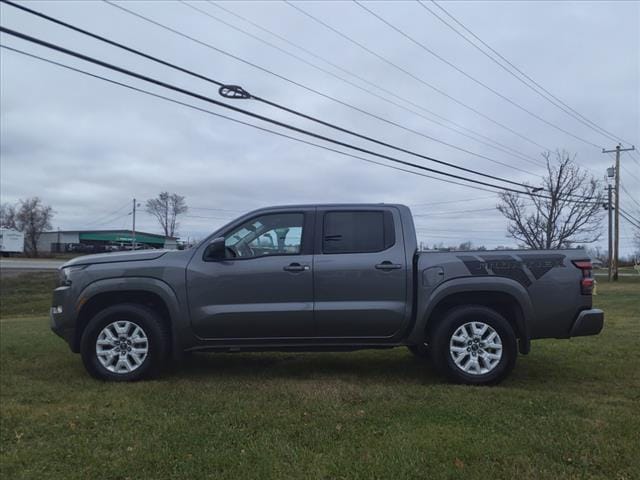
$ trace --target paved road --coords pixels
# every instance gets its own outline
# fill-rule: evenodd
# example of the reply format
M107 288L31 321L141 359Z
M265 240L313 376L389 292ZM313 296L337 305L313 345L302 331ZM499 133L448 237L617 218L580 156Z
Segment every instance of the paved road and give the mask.
M636 273L621 272L617 275L620 277L637 277L640 276ZM593 275L600 277L608 277L608 273L603 273L597 272Z
M60 267L66 260L36 259L0 259L0 269L5 270L5 269L18 270L54 270Z

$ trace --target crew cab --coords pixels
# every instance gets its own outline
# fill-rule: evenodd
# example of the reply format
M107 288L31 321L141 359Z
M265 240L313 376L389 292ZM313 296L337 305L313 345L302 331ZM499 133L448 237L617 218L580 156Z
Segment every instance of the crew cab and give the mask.
M590 261L584 250L418 251L414 223L408 206L391 204L333 204L270 207L252 211L222 227L193 248L182 251L138 251L79 256L60 267L59 285L54 291L50 317L52 330L66 340L73 352L80 353L88 373L100 379L120 381L137 380L158 372L163 363L195 351L239 352L258 351L347 351L356 349L406 347L417 356L431 358L436 369L452 381L469 384L494 384L505 378L514 367L518 353L528 354L533 339L573 337L598 334L603 327L604 312L592 308L593 281Z

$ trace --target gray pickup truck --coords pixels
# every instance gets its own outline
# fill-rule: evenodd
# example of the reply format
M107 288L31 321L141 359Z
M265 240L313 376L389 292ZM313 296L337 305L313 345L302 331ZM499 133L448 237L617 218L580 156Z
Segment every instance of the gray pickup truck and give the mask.
M50 317L52 330L67 341L72 351L80 354L87 371L96 378L119 381L137 380L158 371L165 360L196 351L341 351L405 346L418 357L430 357L436 369L453 381L470 384L496 384L513 369L518 352L528 354L532 339L596 335L603 328L604 312L592 308L591 262L583 250L419 252L411 212L406 206L389 204L284 205L253 211L224 226L192 249L181 251L149 251L80 256L60 268L59 285L54 291Z

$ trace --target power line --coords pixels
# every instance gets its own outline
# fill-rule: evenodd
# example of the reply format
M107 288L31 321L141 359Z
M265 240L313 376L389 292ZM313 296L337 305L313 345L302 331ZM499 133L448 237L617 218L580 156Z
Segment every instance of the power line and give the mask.
M487 188L446 179L387 164L353 154L345 152L329 147L289 135L221 114L190 104L121 82L58 62L14 48L4 45L0 45L1 48L5 49L51 64L97 79L129 89L155 98L160 99L230 121L239 124L295 141L301 143L319 148L352 158L358 159L373 164L423 177L478 190L496 193L500 192Z
M98 59L16 31L5 27L0 27L0 31L16 37L57 51L103 67L162 87L239 113L315 138L344 147L391 161L397 163L464 181L512 192L529 194L529 192L501 186L478 180L466 178L452 173L442 171L396 158L322 135L249 111L219 101L151 77L120 67Z
M620 212L626 215L634 221L640 223L640 219L636 218L627 211L621 207L620 208Z
M454 200L435 202L424 203L420 204L413 204L407 205L410 207L416 207L431 206L445 204L457 203L461 203L480 200L487 199L495 199L495 196L487 196Z
M465 178L451 173L441 171L385 155L325 136L252 112L236 107L151 77L129 70L89 56L5 27L0 27L0 32L2 32L88 62L167 89L240 113L311 137L374 156L396 163L471 183L514 193L520 193L543 198L549 198L547 196L488 183L478 180ZM587 203L586 197L581 200L574 200L574 202ZM334 151L345 154L338 150Z
M287 4L301 13L311 19L372 55L420 83L442 95L459 105L471 111L485 119L523 139L532 144L544 150L551 151L552 149L540 144L502 123L501 123L485 114L452 96L402 67L398 65L379 54L335 28L287 0L282 0Z
M212 207L194 207L190 205L188 206L189 210L202 210L213 211L217 211L225 213L233 213L235 214L247 212L249 210L236 210L224 209Z
M466 240L472 242L472 244L476 243L493 242L499 243L509 238L505 233L504 237L477 235L471 232L468 234L453 232L449 234L432 234L428 232L417 232L419 237L428 241L430 239L443 240L447 240L450 242L456 242L459 240ZM453 247L455 246L451 245L449 246Z
M420 235L432 234L439 235L445 234L451 236L473 238L480 238L484 237L495 238L495 236L503 234L503 230L497 229L487 230L471 228L465 229L455 229L445 227L441 228L433 228L427 225L420 224L416 223L415 230ZM474 220L473 216L468 216L463 219L467 222L471 222ZM440 218L436 218L433 220L441 220ZM420 219L414 219L417 223Z
M524 160L539 166L543 165L540 161L525 153L521 152L438 114L413 101L359 75L314 52L255 22L211 0L206 0L212 5L295 48L313 57L354 78L420 110L455 126L456 128L426 116L404 105L398 103L333 73L297 56L295 58L336 78L390 104L409 112L423 119L450 130L484 145L510 155L514 155ZM279 50L284 53L291 56L290 52L247 32L247 31L236 26L231 25L215 16L215 20L219 21L232 28L252 37L259 41ZM484 140L478 139L472 135L479 137ZM466 131L474 135L464 133Z
M100 216L98 219L94 219L94 220L87 223L86 226L99 225L107 222L103 222L103 219L111 218L113 216L117 214L125 208L129 206L129 202L128 200L125 204L113 211L105 215Z
M636 205L640 206L640 202L633 197L631 193L627 190L625 186L621 183L620 186L623 191L627 194L631 201L633 201Z
M398 151L412 155L420 158L464 171L496 180L527 188L525 184L509 180L493 175L487 174L463 167L393 145L322 120L249 93L242 89L243 94L249 95L241 98L250 98L287 112L334 129ZM126 50L193 76L202 80L208 81L222 87L222 83L205 76L175 65L139 51L74 26L51 17L21 6L17 7L71 29L90 36ZM322 95L343 105L383 122L389 124L471 155L491 161L500 165L533 175L533 173L457 146L420 132L374 114L355 106L326 95ZM194 6L183 2L187 6L210 17L220 21L227 25L231 25ZM130 13L149 21L147 18L118 5L111 4Z
M428 217L434 215L448 215L453 214L472 213L492 211L497 211L496 207L488 207L490 208L471 209L454 211L450 211L430 212L427 214L413 214L414 217Z
M94 228L98 226L102 226L108 224L112 224L119 219L128 217L131 213L125 213L127 214L118 215L116 216L100 222L98 223L91 223L84 226L86 227L88 226Z
M336 125L257 96L250 94L241 88L244 98L251 98L271 106L325 126L391 149L433 162L473 174L525 188L529 188L528 185L454 164L412 151ZM212 83L217 86L224 87L223 83L219 81L184 68L109 39L31 9L3 0L9 4L27 12L88 36L160 64L164 65L202 80ZM395 122L391 122L371 114L373 116L396 126Z
M640 229L640 220L638 220L634 219L627 214L620 210L620 216L629 223L633 226L639 229Z
M640 179L630 170L624 165L621 165L622 170L624 170L626 174L630 175L633 178L639 183L640 183Z
M450 232L471 234L478 233L487 233L498 234L503 232L500 228L485 229L469 228L452 228L445 225L426 223L419 223L426 219L417 219L416 222L416 230L421 231L428 231L449 233ZM433 219L436 221L440 221L443 219ZM471 220L471 218L467 218L467 220Z
M457 29L428 7L421 0L416 0L418 4L437 18L475 48L511 75L529 88L561 110L587 126L593 130L610 139L623 141L622 140L590 120L575 110L550 92L511 62L489 45L457 19L443 7L433 0L431 0L434 5L445 13L450 18L467 32L521 75L532 83L526 82L501 63L494 58L465 36ZM538 89L534 88L534 84Z
M236 217L221 217L213 216L193 215L183 215L183 217L188 218L209 219L214 219L219 220L230 221L234 219Z
M528 109L517 102L499 92L440 55L410 35L395 26L373 11L362 4L357 0L353 0L356 4L401 35L439 60L449 66L475 83L481 86L495 95L531 116L551 127L587 144L599 148L603 146L598 145L575 134L544 118Z
M515 155L524 160L539 166L541 163L532 157L517 151L509 152L510 148L498 147L485 141L477 139L456 129L425 116L418 112L357 84L320 66L288 51L216 16L205 10L181 0L184 5L205 16L289 56L299 61L383 101L414 114L426 120L444 127L473 140L501 151L510 155ZM531 172L477 153L415 130L332 97L328 97L332 100L366 115L412 133L455 149L522 172L535 175ZM214 6L223 10L288 43L346 73L392 96L408 103L432 115L439 116L415 103L365 79L305 49L294 44L283 37L264 28L225 8L214 3L210 2ZM446 118L443 120L453 123ZM476 135L481 135L472 131Z

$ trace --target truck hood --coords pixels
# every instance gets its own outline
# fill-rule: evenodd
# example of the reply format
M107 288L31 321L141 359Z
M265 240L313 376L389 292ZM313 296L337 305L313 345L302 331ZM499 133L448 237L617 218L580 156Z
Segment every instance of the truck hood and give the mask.
M60 267L62 268L73 266L108 263L153 260L161 257L168 253L168 250L148 250L146 251L137 251L86 255L80 256L70 260Z

